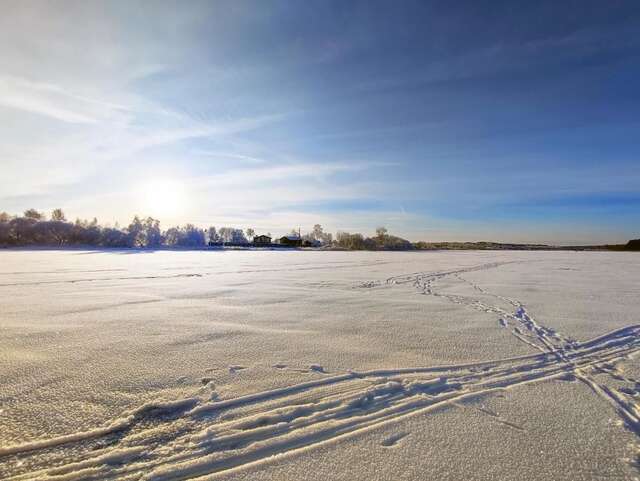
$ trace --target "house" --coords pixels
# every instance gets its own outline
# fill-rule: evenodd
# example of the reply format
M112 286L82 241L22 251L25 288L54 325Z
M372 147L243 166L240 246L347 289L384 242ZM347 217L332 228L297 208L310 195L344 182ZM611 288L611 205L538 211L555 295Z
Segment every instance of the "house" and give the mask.
M298 247L302 246L302 238L296 235L288 235L280 238L279 241L280 244L286 246L294 247Z
M271 241L272 241L271 237L266 235L258 235L253 238L253 244L256 246L267 246L271 245Z

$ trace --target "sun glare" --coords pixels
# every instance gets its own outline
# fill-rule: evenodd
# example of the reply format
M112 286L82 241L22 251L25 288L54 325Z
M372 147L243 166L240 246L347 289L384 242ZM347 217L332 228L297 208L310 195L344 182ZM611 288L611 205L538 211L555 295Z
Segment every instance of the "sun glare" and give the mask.
M184 186L179 182L167 179L154 179L143 184L140 190L140 198L141 214L154 216L161 220L179 215L184 210L185 206Z

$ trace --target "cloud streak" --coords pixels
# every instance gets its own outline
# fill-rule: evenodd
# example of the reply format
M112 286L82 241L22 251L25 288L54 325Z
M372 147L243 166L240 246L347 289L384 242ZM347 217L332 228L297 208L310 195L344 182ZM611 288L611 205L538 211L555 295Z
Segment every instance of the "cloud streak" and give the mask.
M52 85L35 83L22 79L7 77L0 77L0 106L8 107L14 109L45 116L64 122L75 124L94 123L98 121L98 114L107 106L94 101L74 96L65 92L61 88ZM95 107L103 107L101 109Z

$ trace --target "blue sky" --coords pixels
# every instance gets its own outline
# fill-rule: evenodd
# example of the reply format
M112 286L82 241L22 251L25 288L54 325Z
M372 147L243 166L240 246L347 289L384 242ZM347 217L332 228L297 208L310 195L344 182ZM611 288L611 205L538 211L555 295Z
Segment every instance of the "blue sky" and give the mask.
M178 223L247 227L276 234L301 225L304 231L319 222L328 230L372 232L378 224L412 240L482 240L575 243L623 242L640 234L640 6L637 2L482 2L276 2L46 2L3 2L0 23L0 209L15 213L34 207L48 211L60 205L70 217L98 217L101 222L126 224L134 214L159 216L165 227Z

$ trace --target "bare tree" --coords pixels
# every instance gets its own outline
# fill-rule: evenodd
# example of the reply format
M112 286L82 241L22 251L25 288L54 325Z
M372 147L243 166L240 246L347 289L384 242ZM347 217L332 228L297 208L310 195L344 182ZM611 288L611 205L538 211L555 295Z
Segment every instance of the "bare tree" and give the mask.
M45 216L40 212L35 209L31 208L32 209L27 209L23 214L25 218L35 220L37 221L44 220Z
M246 230L246 235L250 242L252 240L255 235L255 231L253 228L249 228L247 229Z
M51 216L51 220L54 221L58 221L62 222L66 221L66 218L64 212L59 208L52 210Z
M8 245L11 239L10 236L11 231L10 227L9 222L4 221L0 221L0 246L4 245Z

